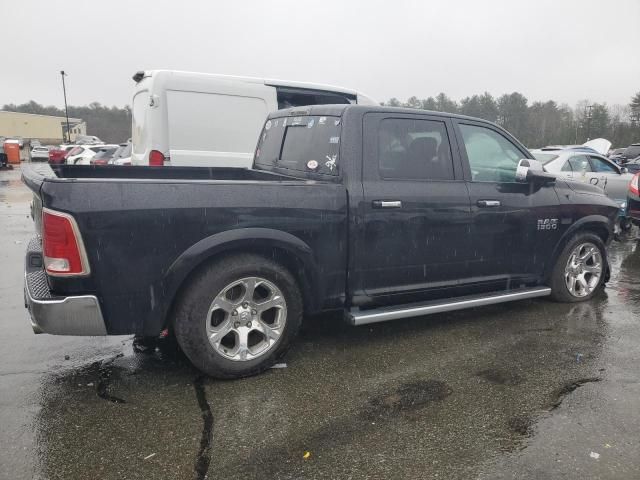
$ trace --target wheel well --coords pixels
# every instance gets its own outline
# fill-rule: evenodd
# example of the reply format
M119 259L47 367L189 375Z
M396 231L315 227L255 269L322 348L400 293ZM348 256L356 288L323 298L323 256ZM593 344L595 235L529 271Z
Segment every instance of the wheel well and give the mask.
M575 233L592 233L600 237L605 245L609 239L610 232L606 227L600 224L587 224L576 231Z
M263 247L255 246L248 248L244 246L232 248L206 258L201 262L193 267L181 282L176 290L169 307L166 312L162 329L169 328L178 300L193 277L213 263L221 259L240 254L255 254L274 261L287 269L295 279L302 293L303 307L305 311L310 304L311 297L308 287L310 279L308 274L302 261L290 252L283 248L268 246Z

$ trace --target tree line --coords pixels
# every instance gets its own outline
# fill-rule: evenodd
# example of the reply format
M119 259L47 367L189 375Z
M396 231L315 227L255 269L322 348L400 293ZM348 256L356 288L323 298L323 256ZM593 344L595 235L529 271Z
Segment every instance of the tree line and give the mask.
M443 93L422 100L413 95L404 103L393 97L382 105L405 107L462 114L482 118L501 125L529 147L534 148L556 144L580 144L591 138L603 137L611 141L614 147L624 147L640 141L640 91L633 97L628 105L609 106L605 103L593 103L583 100L574 107L552 101L530 103L522 93L515 92L494 98L489 92L478 95L468 96L457 102ZM69 106L69 116L86 121L88 134L97 136L106 142L115 143L126 141L131 135L131 107L109 107L94 102L87 106ZM20 105L8 104L1 108L6 111L61 116L65 115L64 110L54 106L43 106L34 100Z
M495 99L489 92L478 95L468 96L456 102L444 93L424 99L413 96L403 103L394 97L381 105L394 106L462 114L482 118L501 125L530 148L537 148L549 145L581 144L590 139L602 137L611 141L614 147L625 147L640 140L640 91L633 97L628 105L619 105L609 106L605 103L591 103L586 100L581 101L573 108L566 104L560 104L552 100L544 102L537 101L530 104L525 96L518 92L503 95Z
M131 137L131 112L129 106L121 108L115 106L111 107L104 106L97 102L94 102L87 106L68 106L69 118L79 118L86 122L87 126L87 134L96 136L108 143L117 143L124 142ZM56 116L65 117L65 110L54 106L44 106L34 101L31 101L26 103L18 105L12 104L7 104L2 107L2 110L15 112Z

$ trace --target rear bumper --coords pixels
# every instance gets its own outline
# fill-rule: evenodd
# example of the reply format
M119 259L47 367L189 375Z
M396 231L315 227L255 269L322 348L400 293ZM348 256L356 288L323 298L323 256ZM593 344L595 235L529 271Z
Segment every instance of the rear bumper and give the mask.
M26 256L24 293L25 305L29 312L34 333L45 333L59 335L95 336L108 335L98 298L92 295L66 296L54 296L49 289L45 272L42 268L42 262L37 260L42 258L38 239L30 241Z

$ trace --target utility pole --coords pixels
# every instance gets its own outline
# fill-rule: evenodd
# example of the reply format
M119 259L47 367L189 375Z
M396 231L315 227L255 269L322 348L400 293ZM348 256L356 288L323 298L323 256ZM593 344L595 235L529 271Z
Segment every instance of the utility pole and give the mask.
M587 141L591 140L590 139L590 129L592 114L593 105L589 105L585 107L585 115L587 122Z
M63 89L65 108L66 122L67 144L71 143L70 142L70 128L68 112L67 100L66 95L65 78L63 77L67 76L63 70L59 72L61 73Z

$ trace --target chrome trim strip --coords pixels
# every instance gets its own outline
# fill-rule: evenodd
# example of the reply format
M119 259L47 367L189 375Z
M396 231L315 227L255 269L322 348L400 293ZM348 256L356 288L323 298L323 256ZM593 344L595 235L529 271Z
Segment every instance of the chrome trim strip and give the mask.
M397 308L387 307L377 309L361 311L357 309L353 309L348 315L348 319L351 324L356 326L404 318L458 310L473 307L483 306L512 301L546 296L550 295L551 291L550 287L535 287L513 292L496 294L488 296L471 298L442 302L431 302L424 304L416 304L412 306L401 306Z
M401 208L402 206L402 202L400 201L386 201L382 200L384 201L380 201L380 208Z
M35 299L29 289L27 279L25 274L25 303L31 317L31 322L34 333L45 333L57 335L98 336L108 335L98 299L92 295L72 296L45 300Z

